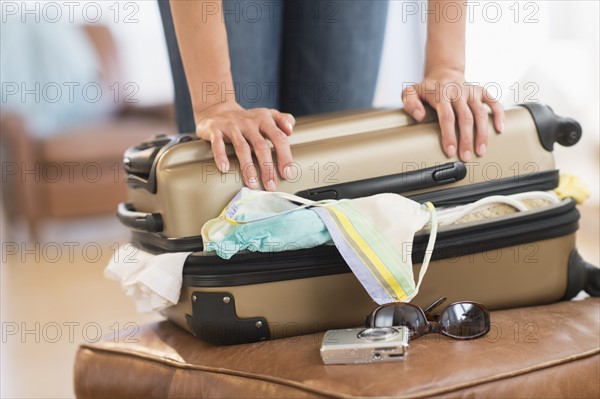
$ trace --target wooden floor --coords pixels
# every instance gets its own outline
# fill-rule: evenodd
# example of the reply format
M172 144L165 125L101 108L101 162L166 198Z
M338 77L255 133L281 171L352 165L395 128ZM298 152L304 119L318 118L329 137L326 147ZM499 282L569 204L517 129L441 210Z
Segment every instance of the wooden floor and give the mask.
M38 245L18 243L18 254L12 255L14 248L7 246L7 241L3 239L3 263L1 267L1 311L2 321L1 364L1 397L46 397L63 398L73 396L72 381L73 360L78 344L87 341L93 342L101 335L113 336L116 330L127 327L132 329L136 326L158 319L158 315L140 315L135 312L133 304L121 291L115 282L106 280L102 274L103 268L119 242L127 242L127 235L117 228L111 229L111 222L102 221L89 224L83 229L64 227L49 233L50 237L74 235L71 240L79 245L56 241ZM596 207L583 207L580 231L578 235L578 246L585 259L597 265L600 263L599 240L600 209ZM71 255L68 248L73 247Z

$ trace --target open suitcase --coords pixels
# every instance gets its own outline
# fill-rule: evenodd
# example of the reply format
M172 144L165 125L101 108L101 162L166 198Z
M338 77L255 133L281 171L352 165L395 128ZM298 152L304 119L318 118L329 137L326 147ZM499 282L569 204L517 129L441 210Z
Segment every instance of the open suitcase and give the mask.
M184 269L183 290L178 304L163 311L168 318L198 336L215 343L230 344L304 334L333 328L352 327L364 323L364 317L375 305L354 276L335 247L325 246L294 251L267 253L241 253L228 260L202 252L201 227L208 220L217 216L242 186L239 170L230 147L231 170L226 174L219 173L213 161L209 143L195 139L195 135L160 136L128 150L124 156L130 202L119 206L118 217L132 232L133 240L146 250L157 253L165 252L196 251L187 260ZM296 164L296 179L280 182L279 190L316 200L359 197L384 192L398 193L420 202L430 201L439 206L469 203L490 195L552 190L558 186L559 178L552 154L553 144L574 145L582 135L578 122L556 116L549 107L537 104L525 104L506 111L505 131L499 135L490 133L488 154L465 165L457 160L447 160L440 145L439 129L433 112L420 125L401 110L375 110L305 118L300 121L289 139ZM518 213L502 212L440 229L429 270L414 303L423 307L444 295L449 301L468 300L478 301L493 309L548 303L573 297L583 289L593 295L600 295L599 271L578 256L575 244L579 215L573 200L567 198L557 205L538 201L528 205L530 210ZM416 275L426 247L427 232L415 237L412 255Z

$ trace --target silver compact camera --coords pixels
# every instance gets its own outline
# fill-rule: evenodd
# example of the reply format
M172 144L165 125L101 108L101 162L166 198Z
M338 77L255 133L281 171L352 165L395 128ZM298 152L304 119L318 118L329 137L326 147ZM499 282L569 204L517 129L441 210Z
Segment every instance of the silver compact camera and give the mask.
M409 331L407 327L402 326L400 327L363 328L330 330L325 333L320 351L321 357L325 364L357 364L392 361L401 361L406 357L409 345Z

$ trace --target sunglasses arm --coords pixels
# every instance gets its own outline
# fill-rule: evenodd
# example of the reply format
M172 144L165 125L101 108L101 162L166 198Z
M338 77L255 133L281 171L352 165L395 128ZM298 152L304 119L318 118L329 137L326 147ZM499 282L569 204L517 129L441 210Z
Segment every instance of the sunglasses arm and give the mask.
M426 315L429 314L436 308L446 301L447 298L445 297L441 297L443 298L440 298L424 309L424 312Z

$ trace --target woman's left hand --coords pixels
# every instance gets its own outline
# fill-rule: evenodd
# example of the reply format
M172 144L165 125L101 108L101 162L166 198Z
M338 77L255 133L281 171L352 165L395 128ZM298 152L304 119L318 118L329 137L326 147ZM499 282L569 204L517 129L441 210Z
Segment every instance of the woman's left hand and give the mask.
M487 92L483 87L466 83L462 72L444 69L430 71L421 83L410 86L403 91L402 96L405 110L419 122L425 117L424 101L430 104L437 112L441 130L441 138L444 151L449 158L457 154L458 149L459 158L465 162L471 162L474 148L477 155L482 156L486 154L488 139L488 123L489 117L486 105L492 110L494 126L497 133L501 133L504 127L505 114L502 105ZM457 120L459 129L458 142L455 127Z

